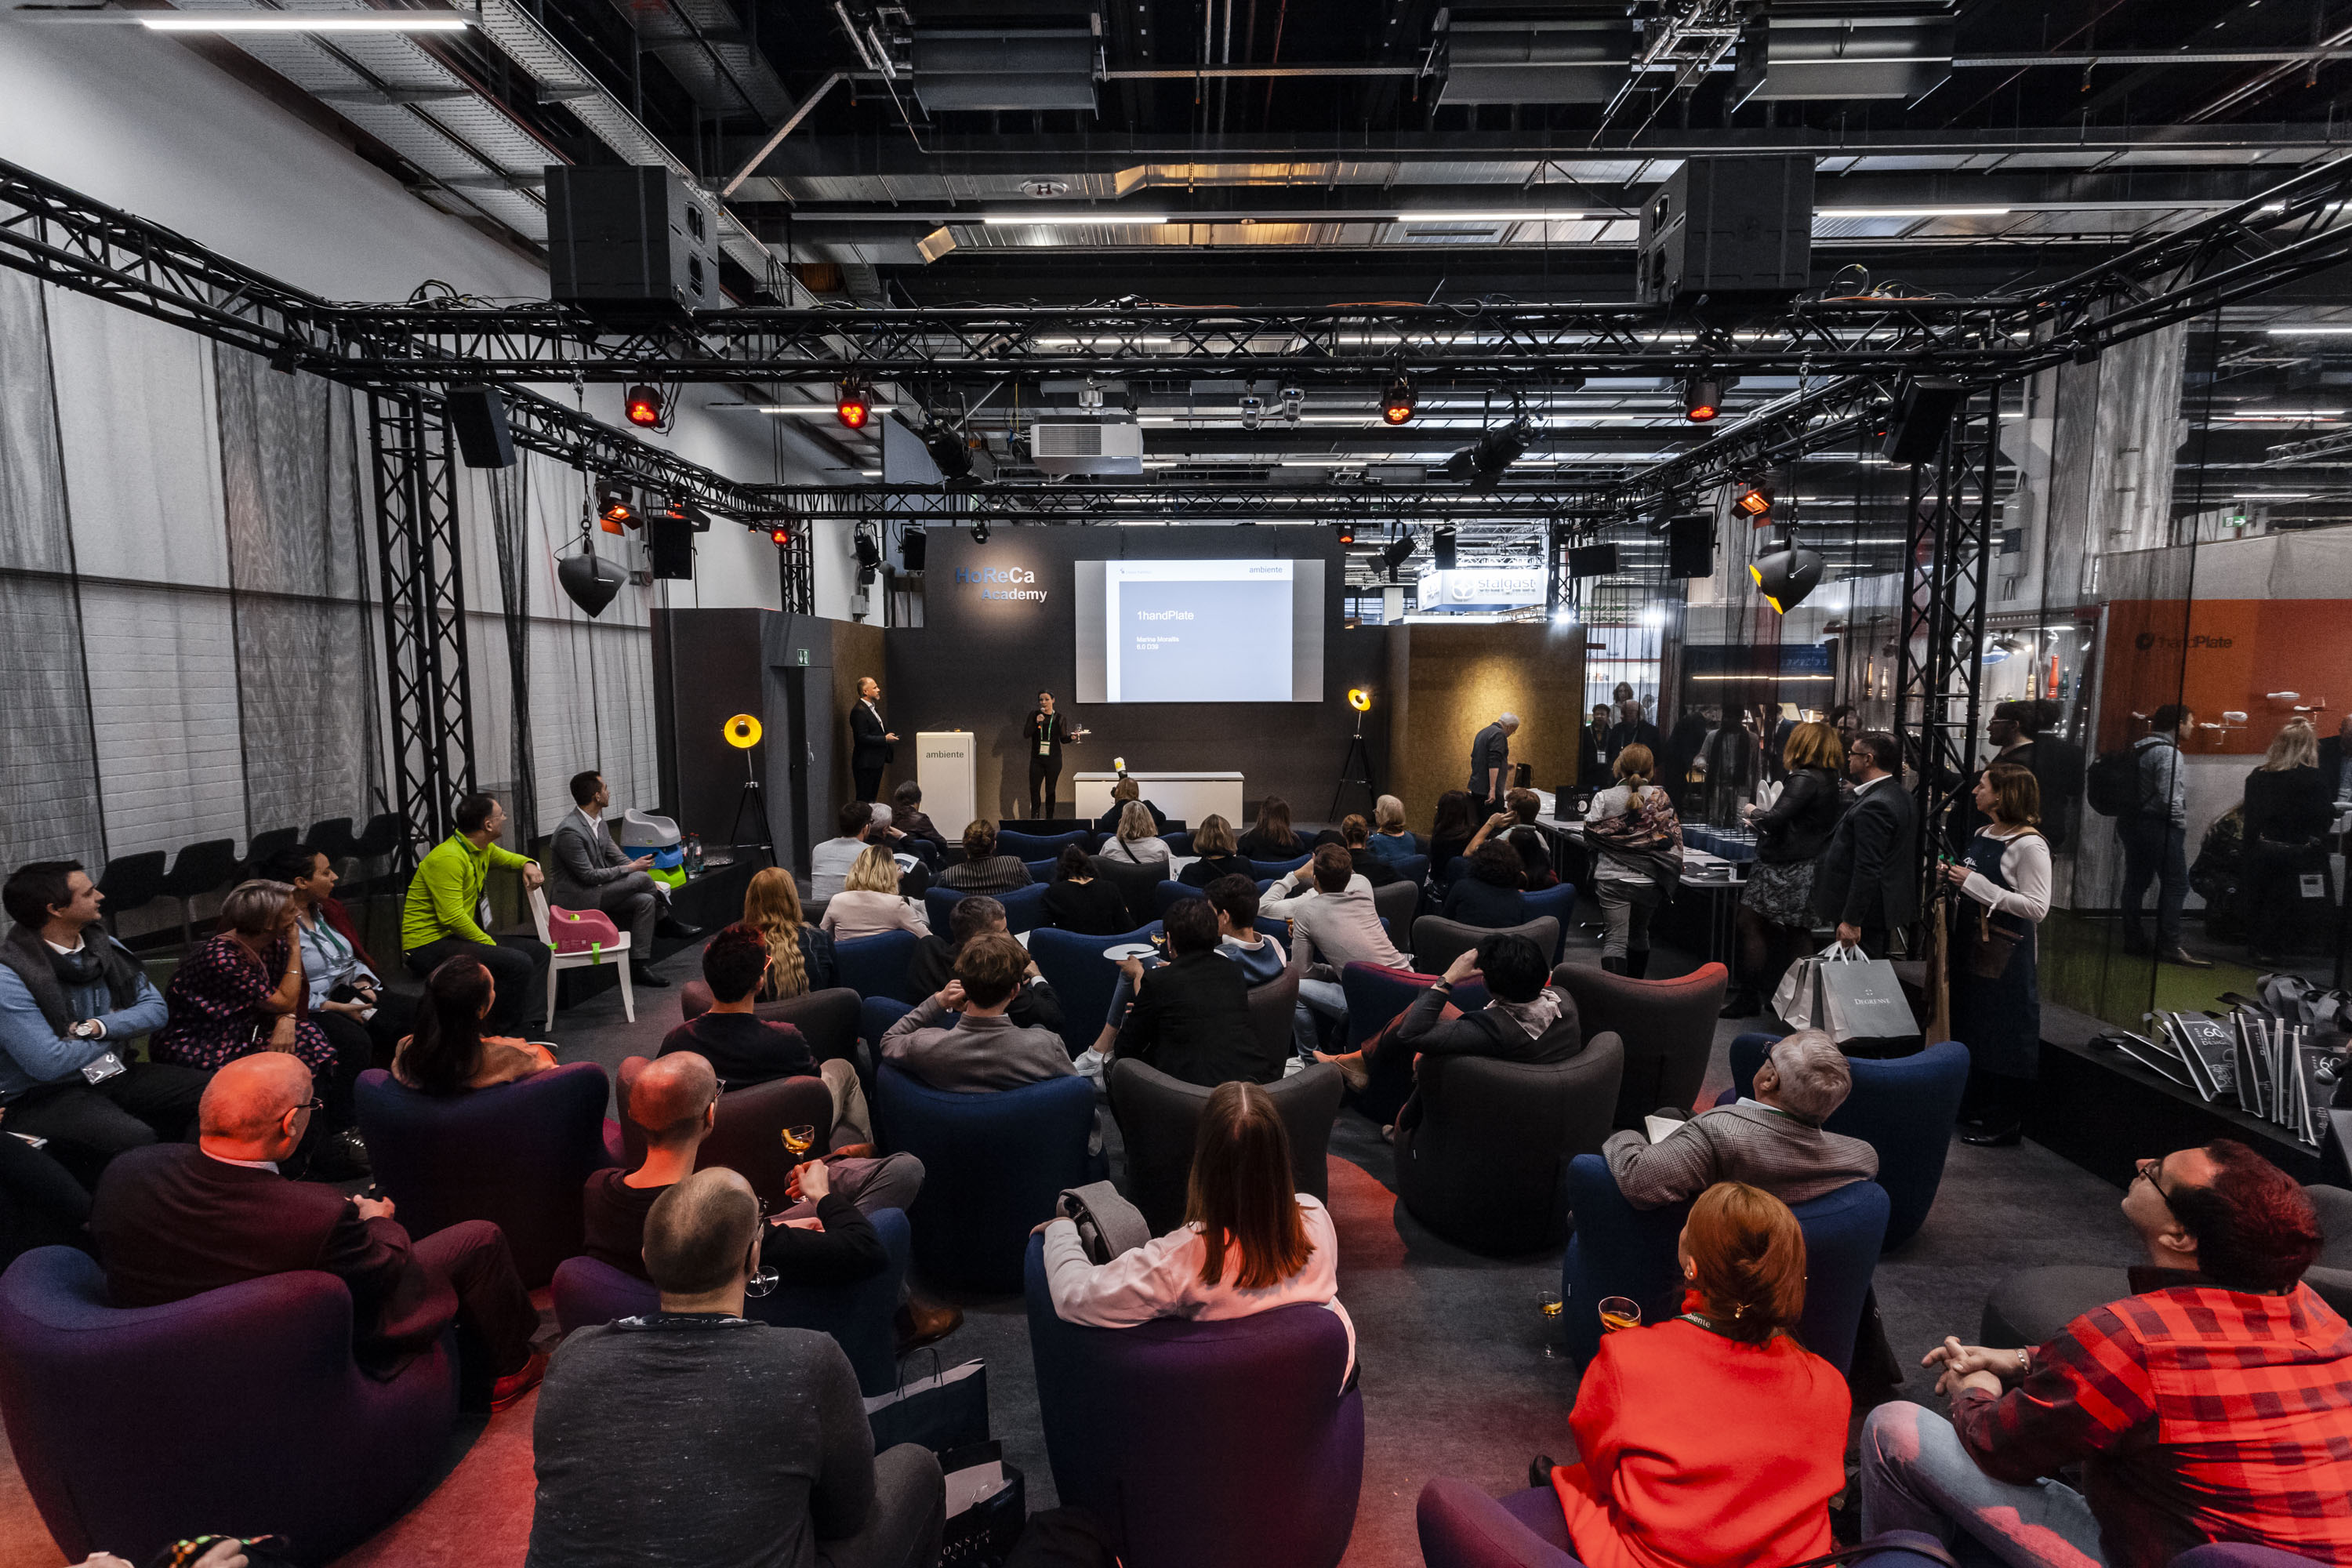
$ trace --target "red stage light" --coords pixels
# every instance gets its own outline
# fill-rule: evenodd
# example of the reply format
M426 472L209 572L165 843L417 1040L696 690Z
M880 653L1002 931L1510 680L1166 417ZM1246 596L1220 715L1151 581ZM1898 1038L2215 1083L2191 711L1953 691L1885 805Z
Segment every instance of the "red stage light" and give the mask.
M655 427L662 422L665 406L660 393L652 386L640 384L629 388L625 397L625 409L626 416L631 423L642 427Z
M1412 418L1416 402L1415 392L1410 381L1402 376L1391 383L1383 398L1381 416L1385 423L1392 426L1403 426Z
M780 548L790 543L790 534L788 529L778 527L772 530L770 536L772 543Z
M869 391L855 383L844 382L839 388L836 404L836 416L845 427L854 430L865 429L870 420L872 412L872 398Z

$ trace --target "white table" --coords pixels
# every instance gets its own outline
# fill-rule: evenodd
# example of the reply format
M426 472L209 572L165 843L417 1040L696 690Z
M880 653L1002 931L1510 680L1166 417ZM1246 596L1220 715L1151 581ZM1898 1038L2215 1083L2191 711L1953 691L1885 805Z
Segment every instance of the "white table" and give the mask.
M923 808L936 824L953 826L975 819L975 736L970 731L919 731L916 737L917 780L923 793Z
M1129 769L1127 776L1135 781L1144 797L1159 806L1162 813L1195 827L1209 815L1220 815L1238 829L1247 826L1243 814L1244 774L1239 772L1193 772ZM1111 790L1119 775L1113 772L1082 772L1076 774L1075 810L1081 819L1098 819L1111 805Z

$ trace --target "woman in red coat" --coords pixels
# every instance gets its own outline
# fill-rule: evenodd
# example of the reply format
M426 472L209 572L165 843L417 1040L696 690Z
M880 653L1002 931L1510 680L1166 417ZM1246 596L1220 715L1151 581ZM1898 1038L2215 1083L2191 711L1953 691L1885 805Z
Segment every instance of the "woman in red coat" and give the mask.
M1669 1322L1609 1333L1583 1378L1570 1420L1582 1462L1551 1471L1576 1556L1591 1568L1779 1568L1832 1551L1827 1503L1844 1485L1843 1455L1851 1403L1839 1372L1790 1336L1804 1304L1805 1246L1797 1220L1780 1199L1745 1184L1722 1183L1696 1199L1679 1242L1687 1310Z

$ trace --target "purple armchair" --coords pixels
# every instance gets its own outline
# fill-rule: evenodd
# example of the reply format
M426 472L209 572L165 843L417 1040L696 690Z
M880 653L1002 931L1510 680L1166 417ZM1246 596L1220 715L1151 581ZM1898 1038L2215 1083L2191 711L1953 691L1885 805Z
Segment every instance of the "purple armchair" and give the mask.
M364 1539L398 1514L434 1474L457 1424L456 1361L446 1340L386 1383L362 1373L352 1361L350 1292L333 1275L307 1271L268 1276L152 1309L112 1309L100 1266L79 1250L49 1247L26 1253L0 1278L0 1409L16 1463L44 1522L71 1561L101 1547L142 1563L167 1542L195 1531L286 1535L302 1563L326 1562Z
M423 1237L466 1219L490 1219L504 1230L526 1286L546 1285L559 1262L579 1252L583 1241L582 1187L589 1173L609 1163L603 1130L609 1087L604 1068L593 1063L574 1063L510 1083L440 1099L412 1090L376 1068L362 1074L355 1091L358 1117L380 1187L397 1205L398 1218L413 1237Z
M1497 1500L1465 1481L1440 1477L1427 1483L1418 1500L1415 1517L1425 1568L1580 1568L1580 1560L1573 1556L1557 1497L1549 1488L1522 1489ZM1887 1531L1879 1541L1879 1548L1855 1560L1851 1568L1937 1568L1949 1556L1931 1537L1910 1531ZM2173 1560L2175 1568L2312 1568L2302 1560L2261 1549L2207 1547ZM2263 1553L2263 1560L2217 1559L2191 1563L2205 1553L2247 1550Z
M1347 1364L1347 1331L1337 1316L1318 1306L1290 1306L1243 1319L1199 1322L1168 1319L1117 1331L1069 1324L1055 1316L1045 1280L1042 1237L1033 1237L1026 1262L1026 1306L1042 1419L1056 1490L1063 1503L1087 1506L1106 1524L1128 1568L1197 1568L1202 1564L1251 1564L1253 1568L1334 1568L1348 1548L1358 1506L1365 1454L1361 1393L1339 1389Z
M869 1216L890 1258L878 1274L854 1284L818 1288L784 1285L769 1296L747 1298L747 1315L775 1326L802 1328L832 1334L848 1356L867 1397L889 1392L898 1386L895 1317L910 1255L908 1221L902 1210L883 1209ZM656 1310L659 1298L652 1284L590 1257L568 1258L556 1271L551 1293L559 1327L566 1335L575 1329Z

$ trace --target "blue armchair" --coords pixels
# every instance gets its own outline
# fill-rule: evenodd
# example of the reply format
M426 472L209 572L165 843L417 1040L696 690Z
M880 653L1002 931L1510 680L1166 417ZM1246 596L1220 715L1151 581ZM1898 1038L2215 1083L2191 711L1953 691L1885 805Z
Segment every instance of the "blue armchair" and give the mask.
M1042 975L1053 987L1064 1009L1063 1037L1073 1058L1092 1045L1102 1029L1118 974L1117 964L1103 957L1105 950L1119 944L1149 942L1160 927L1157 921L1133 931L1111 936L1088 936L1045 926L1031 931L1028 949Z
M841 985L856 991L862 998L884 997L912 1003L906 983L908 969L919 941L911 931L898 930L835 944L836 976Z
M1058 1194L1089 1180L1088 1142L1096 1111L1093 1082L1077 1074L997 1092L951 1093L932 1089L887 1062L877 1071L878 1110L893 1147L916 1155L926 1166L924 1186L908 1216L914 1231L914 1255L926 1279L943 1285L1003 1294L1021 1289L1024 1244L1033 1226L1052 1216Z

